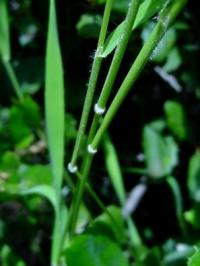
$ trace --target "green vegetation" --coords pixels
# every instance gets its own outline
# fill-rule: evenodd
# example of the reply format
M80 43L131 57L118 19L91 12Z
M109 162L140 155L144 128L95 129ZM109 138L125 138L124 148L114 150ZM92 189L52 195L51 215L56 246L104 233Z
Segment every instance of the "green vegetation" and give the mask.
M40 265L63 266L185 266L197 266L200 262L199 251L200 229L200 186L199 115L200 85L197 55L200 49L199 44L198 9L186 0L92 0L62 1L0 0L0 88L1 92L0 111L0 266L31 266Z

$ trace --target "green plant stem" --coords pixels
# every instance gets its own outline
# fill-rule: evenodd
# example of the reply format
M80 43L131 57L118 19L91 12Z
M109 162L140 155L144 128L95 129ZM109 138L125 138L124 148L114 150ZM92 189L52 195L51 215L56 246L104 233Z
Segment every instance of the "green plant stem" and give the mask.
M146 248L140 236L136 226L134 222L130 216L129 215L125 218L128 228L130 241L134 251L134 256L138 258L142 258L143 255Z
M170 24L172 23L187 1L185 0L178 0L169 8L167 7L160 15L159 21L155 27L149 38L144 45L132 66L117 93L108 110L104 118L102 123L97 132L91 144L94 149L96 149L104 133L112 121L115 115L128 93L132 87L132 86L137 79L144 67L151 57L154 50L165 33Z
M98 106L104 109L106 105L107 101L109 97L115 80L120 67L121 62L122 60L130 38L132 32L132 28L134 24L135 20L141 1L142 0L131 0L129 8L124 22L123 31L121 35L121 37L118 43L113 57L112 62L110 67L104 84L98 101ZM95 113L89 134L88 141L90 143L94 136L99 123L99 117L100 116Z
M106 3L103 19L97 47L97 51L96 51L92 67L91 74L89 80L87 92L84 104L83 110L79 127L78 133L71 160L71 165L76 165L76 163L82 139L84 135L88 120L89 115L91 108L92 103L98 77L102 61L101 53L103 49L103 46L105 41L107 30L108 25L113 2L113 0L107 0Z
M66 247L66 238L63 238L64 234L68 219L68 211L63 200L60 200L60 206L59 204L58 209L55 213L55 219L54 223L53 234L52 239L53 239L52 243L51 260L51 266L60 266L61 264L60 262L62 254L62 250Z
M102 123L93 140L91 144L94 149L97 149L100 141L104 133L107 129L111 122L124 99L146 64L151 56L153 51L154 50L165 33L168 27L173 21L185 4L187 0L177 0L172 6L172 7L163 11L159 21L155 27L152 33L140 52L127 75L119 90L105 116ZM93 155L88 153L84 162L81 181L77 187L77 191L72 204L71 207L69 222L69 232L73 235L76 224L77 219L80 205L88 175L93 159Z
M22 90L21 90L18 80L11 64L9 61L3 61L3 64L6 70L8 76L13 87L18 98L21 99L23 98Z
M104 108L106 104L112 88L117 74L119 70L120 66L122 60L129 40L132 32L132 28L141 2L141 0L131 0L129 6L129 7L126 18L124 22L123 29L119 42L116 48L112 62L109 70L101 93L98 101L98 105L102 108Z
M133 174L144 175L148 175L148 171L144 168L128 168L124 169L125 172Z
M131 0L130 4L124 23L123 31L122 33L114 54L111 65L110 67L100 95L98 102L98 106L104 109L105 107L113 86L117 74L119 70L120 66L122 60L130 38L132 32L132 28L141 2L141 0ZM100 116L95 113L89 133L88 141L88 145L90 143L94 136L96 132L97 128L99 124L99 117ZM83 160L83 164L84 166L84 162Z
M77 189L75 192L74 197L72 203L70 207L68 224L68 228L67 229L69 233L70 237L72 237L74 233L78 216L78 214L83 195L87 180L89 169L90 171L93 156L92 155L88 153L86 156L85 164L84 167L84 171L81 175L81 179L79 183L78 184Z
M87 191L97 204L103 212L107 212L108 214L109 216L109 213L107 211L106 207L99 197L92 188L89 183L86 182L86 189ZM70 177L71 176L65 175L66 182L69 186L71 189L73 194L75 194L75 186L73 182ZM77 179L80 180L82 179L82 177L80 173L80 172L77 171L76 174Z
M132 31L132 27L134 23L138 10L140 2L140 0L131 0L131 2L125 21L124 25L124 29L118 45L115 52L109 71L100 96L100 100L98 101L98 105L103 108L104 108L112 88L115 79L117 74L125 51ZM83 174L77 190L77 196L75 195L71 217L72 217L69 224L69 228L70 232L73 232L75 227L78 214L79 208L83 194L85 185L89 171L92 160L92 155L87 154L83 162L84 168ZM89 135L88 139L88 143L89 143L96 131L99 122L99 118L95 113L95 115ZM71 163L74 164L73 157ZM87 95L86 98L87 100Z
M183 206L183 202L182 197L183 199L179 185L177 181L174 177L170 176L166 179L166 181L170 188L172 192L174 199L175 206L177 219L181 230L183 235L183 236L187 237L188 236L187 234L186 225L184 219L183 212L184 214Z

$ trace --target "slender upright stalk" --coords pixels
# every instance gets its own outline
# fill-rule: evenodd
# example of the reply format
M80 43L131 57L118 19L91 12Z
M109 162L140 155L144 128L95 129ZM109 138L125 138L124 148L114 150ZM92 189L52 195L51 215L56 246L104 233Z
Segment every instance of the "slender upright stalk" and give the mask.
M87 154L85 163L84 167L84 171L81 175L81 179L78 184L77 188L74 194L74 196L70 209L69 215L68 226L67 230L69 233L70 237L72 237L74 233L78 216L79 209L81 204L82 200L83 193L87 183L87 178L89 170L90 170L93 156L91 154Z
M22 90L21 90L18 80L11 64L9 61L3 61L3 64L5 68L10 81L13 87L18 98L21 99L23 98Z
M98 77L102 61L101 52L102 54L103 46L105 41L107 30L108 25L113 2L113 0L107 0L104 13L101 29L98 42L97 49L95 55L89 80L87 92L85 100L83 109L80 123L78 133L71 160L71 164L72 166L76 165L77 160L81 142L84 135L87 124L88 119L91 108L92 103Z
M110 215L109 212L108 212L106 207L102 201L96 193L92 188L90 184L87 181L86 183L86 189L87 191L99 207L102 211L106 213L107 211L108 215ZM70 176L67 174L65 174L65 177L64 175L67 185L69 185L70 189L71 189L73 194L74 194L76 189L75 190L75 185L72 180ZM82 178L82 177L79 171L77 171L76 174L77 180L81 180Z
M106 79L97 104L102 110L105 108L107 101L109 97L115 80L120 67L121 62L122 60L130 38L132 32L132 28L134 24L138 11L141 1L142 0L131 0L130 2L128 11L124 22L122 34L121 35L114 54L111 65L108 72ZM99 123L99 115L95 113L90 131L88 140L90 144L91 139L93 138Z
M64 80L62 59L57 25L56 4L56 0L49 0L48 28L45 61L45 113L46 121L47 137L52 175L52 186L56 195L57 211L56 209L54 221L51 254L51 266L60 266L60 258L62 247L62 242L63 228L67 222L68 212L67 208L64 204L61 191L63 178L64 162L64 115Z

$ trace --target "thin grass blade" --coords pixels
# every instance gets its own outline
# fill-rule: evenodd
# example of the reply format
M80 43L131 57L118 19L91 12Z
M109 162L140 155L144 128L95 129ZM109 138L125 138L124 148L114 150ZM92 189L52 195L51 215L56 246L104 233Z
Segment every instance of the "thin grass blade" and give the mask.
M46 57L45 84L45 101L46 123L48 143L49 148L51 165L53 174L53 183L55 188L58 195L61 187L62 181L63 172L64 154L64 85L63 68L60 48L57 27L56 15L55 2L54 0L50 0L49 20L48 31Z
M125 203L126 195L124 187L122 174L118 158L115 148L110 139L107 133L104 137L103 141L103 145L105 157L105 160L106 168L111 179L112 184L114 188L118 198L122 206Z
M9 20L7 6L7 1L5 0L0 0L0 55L3 61L5 62L10 60L10 53L11 55L10 48L10 37L9 24Z

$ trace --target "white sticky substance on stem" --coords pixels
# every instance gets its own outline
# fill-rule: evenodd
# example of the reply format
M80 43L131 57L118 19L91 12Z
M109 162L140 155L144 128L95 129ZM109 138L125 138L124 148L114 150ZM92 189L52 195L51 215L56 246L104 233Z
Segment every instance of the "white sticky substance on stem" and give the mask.
M73 163L69 163L68 166L68 171L73 174L77 172L78 168L77 166L72 164Z
M97 115L101 115L104 114L105 110L105 108L100 107L97 102L94 107L94 110Z
M91 144L89 144L87 149L88 151L88 153L93 154L93 155L97 153L97 149L93 148Z

